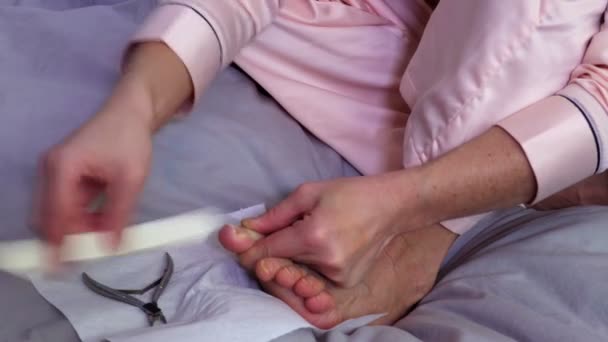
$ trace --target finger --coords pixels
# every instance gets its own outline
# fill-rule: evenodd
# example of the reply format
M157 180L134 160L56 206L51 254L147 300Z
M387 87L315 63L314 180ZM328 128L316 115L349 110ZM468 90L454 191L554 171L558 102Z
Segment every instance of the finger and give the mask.
M264 214L256 218L243 220L242 225L247 228L255 230L263 234L268 234L291 225L296 220L307 212L313 209L317 201L317 192L313 185L303 185L290 194L287 198L269 210Z
M43 197L45 193L45 189L44 189L46 173L42 163L38 163L36 170L36 179L32 201L31 210L29 218L29 225L32 230L40 233L44 233L43 228L42 222L43 210L43 204L44 202Z
M77 184L77 174L74 168L66 168L53 163L50 163L44 166L44 173L41 193L39 201L40 211L39 222L45 241L49 244L50 250L48 264L51 269L58 269L61 260L61 248L65 235L78 232L81 226L81 222L78 222L78 206L75 200L78 189Z
M42 227L47 241L52 245L56 247L60 246L66 234L79 231L79 222L77 222L78 212L78 206L76 202L77 192L77 173L72 168L59 166L52 164L46 168L46 176L42 186L43 187L41 199L41 218L40 223Z
M138 179L123 177L121 180L115 181L109 183L107 193L107 202L103 210L102 230L111 233L111 241L110 239L111 248L116 249L120 243L123 229L128 225L134 207L143 182Z
M257 262L262 259L271 257L284 258L288 258L299 262L298 255L307 254L306 246L299 241L298 236L299 230L291 226L274 233L258 241L247 251L240 255L240 261L243 266L250 269Z
M61 264L62 256L63 251L59 248L55 247L51 247L47 252L45 262L43 268L44 272L50 275L56 275L60 273L62 269L62 262Z

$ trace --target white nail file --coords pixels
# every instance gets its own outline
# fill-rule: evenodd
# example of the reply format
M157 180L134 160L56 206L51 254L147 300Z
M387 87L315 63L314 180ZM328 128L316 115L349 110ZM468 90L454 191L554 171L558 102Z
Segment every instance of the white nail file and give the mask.
M222 216L218 211L211 209L204 209L172 217L153 221L130 227L125 229L120 247L115 251L111 251L104 243L107 238L104 234L96 232L70 235L65 238L62 253L62 261L67 262L83 261L112 256L122 255L153 248L204 238L208 236L219 228L223 222ZM34 271L44 270L48 265L48 248L43 241L35 239L4 242L0 242L0 270L19 275Z

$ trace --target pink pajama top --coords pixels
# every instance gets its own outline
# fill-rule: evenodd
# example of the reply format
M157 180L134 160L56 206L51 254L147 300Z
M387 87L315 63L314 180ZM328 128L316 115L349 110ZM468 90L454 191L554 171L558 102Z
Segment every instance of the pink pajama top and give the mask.
M608 0L521 0L499 1L473 0L442 0L434 11L422 0L161 0L159 7L150 15L134 37L133 42L164 41L181 59L189 71L195 90L194 103L222 69L234 61L272 95L294 118L337 151L363 173L370 175L422 164L443 154L499 124L521 144L535 173L537 184L537 201L608 167L608 29L604 29L603 22ZM476 216L443 222L445 226L456 233L464 233L482 216Z

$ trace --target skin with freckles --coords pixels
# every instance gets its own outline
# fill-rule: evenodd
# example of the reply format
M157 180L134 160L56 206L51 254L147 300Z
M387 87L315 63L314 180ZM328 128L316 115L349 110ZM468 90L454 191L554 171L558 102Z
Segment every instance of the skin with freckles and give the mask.
M306 184L295 191L291 196L259 218L243 221L244 226L267 236L262 242L244 253L240 258L245 266L251 267L262 257L286 257L296 262L309 265L339 286L348 287L355 285L363 278L382 249L393 236L409 227L413 229L423 226L427 223L419 220L423 218L423 211L411 197L396 198L399 193L390 188L394 174L374 177L356 177ZM414 194L416 189L407 187L408 183L402 182L401 191Z
M349 178L306 184L299 188L278 205L259 217L243 221L243 226L266 236L246 251L239 251L244 266L251 267L259 260L268 257L288 258L295 262L307 265L339 286L350 287L362 280L382 249L395 235L427 227L445 220L481 213L494 209L510 207L529 202L535 193L535 178L523 152L511 136L498 127L494 127L478 138L424 166L375 176ZM228 249L233 250L232 245L226 245Z
M431 289L434 284L440 265L449 247L458 236L439 225L396 235L380 253L371 268L361 281L354 286L346 288L337 286L319 274L305 267L295 264L291 260L282 258L263 258L248 269L256 275L263 289L282 300L311 323L320 328L327 329L349 319L371 314L386 314L371 324L391 324L400 318ZM220 233L220 241L236 253L245 251L264 236L245 228L227 225Z
M160 43L147 43L134 49L125 68L125 72L110 97L95 116L47 152L40 162L40 183L36 196L33 221L53 248L54 264L58 263L63 239L68 234L91 231L106 232L111 236L111 244L115 247L119 244L122 231L127 224L148 173L152 151L152 136L188 98L193 89L186 68L172 50ZM89 205L99 194L105 194L106 204L100 212L90 212Z
M320 327L330 327L347 319L378 312L381 308L390 313L381 323L391 323L431 288L440 264L456 235L437 224L442 220L480 213L489 209L508 207L529 201L535 193L534 176L520 147L507 133L498 128L493 128L473 141L418 169L405 170L385 175L380 179L372 177L360 177L313 184L304 191L298 190L264 215L241 222L244 228L228 226L222 228L219 238L224 247L239 255L242 266L255 272L264 289L283 300L312 323ZM341 263L330 264L332 251L342 253ZM429 272L414 272L419 267Z
M220 240L227 249L239 254L242 264L256 274L265 290L283 300L312 323L320 327L330 327L346 319L373 313L388 313L379 323L389 323L397 319L432 287L440 262L456 236L437 224L442 221L529 202L536 192L534 176L519 145L500 128L494 127L481 136L426 165L379 176L307 184L265 215L242 222L248 230L225 227L220 233ZM115 245L120 239L120 233L128 221L149 169L152 136L192 95L192 83L184 63L166 46L159 43L145 43L135 47L129 57L125 72L109 99L95 116L47 153L41 164L42 187L38 198L37 223L46 238L58 252L65 234L94 230L113 234ZM564 198L576 198L566 203L607 204L607 178L598 177L562 194ZM87 204L101 192L106 194L106 206L98 213L91 213ZM555 199L538 205L546 208L564 206Z

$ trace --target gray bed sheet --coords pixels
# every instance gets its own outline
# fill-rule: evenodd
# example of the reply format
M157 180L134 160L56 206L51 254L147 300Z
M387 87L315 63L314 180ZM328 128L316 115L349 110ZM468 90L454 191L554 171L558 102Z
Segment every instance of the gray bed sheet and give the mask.
M391 327L364 327L349 335L336 332L315 336L311 330L300 330L275 340L280 342L321 341L335 342L350 341L442 341L484 342L529 341L568 341L575 342L608 341L608 304L605 299L608 294L608 210L603 207L581 207L551 212L516 209L504 212L486 220L457 240L441 270L439 282L412 312Z
M330 341L608 341L608 286L608 211L604 208L578 208L556 212L544 213L515 209L489 218L457 241L444 265L441 278L435 288L412 313L392 327L365 327L349 335L334 333L316 336L309 330L297 331L278 340L287 341L325 340ZM0 195L0 241L34 236L27 221L38 156L93 114L107 95L116 79L122 47L137 25L156 3L152 0L0 0L0 177L2 181ZM232 67L221 74L202 102L188 118L174 122L161 132L155 140L153 167L133 222L141 222L211 205L229 211L261 202L272 204L304 181L356 175L356 171L333 151L306 132L239 70ZM0 272L0 341L77 341L77 337L70 324L25 281Z
M57 142L93 114L107 96L118 75L118 68L122 50L128 38L145 15L154 5L154 1L68 1L62 0L18 1L6 6L6 0L0 0L0 146L0 177L2 184L0 195L0 241L31 237L35 234L28 225L31 198L36 178L36 162L41 153ZM194 112L184 119L177 120L161 131L155 139L152 170L139 203L134 223L155 219L207 206L231 211L263 202L271 204L281 199L298 185L306 181L356 175L356 171L335 152L312 136L285 113L282 108L236 68L230 67L220 75ZM30 284L6 274L0 274L0 341L66 341L77 340L75 333L63 316L39 296Z

